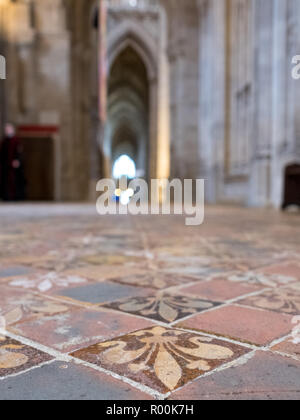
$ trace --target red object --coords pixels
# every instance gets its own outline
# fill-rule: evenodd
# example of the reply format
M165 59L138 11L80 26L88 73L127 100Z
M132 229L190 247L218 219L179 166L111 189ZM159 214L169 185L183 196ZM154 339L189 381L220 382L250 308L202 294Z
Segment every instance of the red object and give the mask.
M58 133L59 131L59 127L57 126L53 126L33 125L25 125L23 126L19 126L17 131L18 137L29 137L27 136L34 137L32 136L37 137L51 136Z

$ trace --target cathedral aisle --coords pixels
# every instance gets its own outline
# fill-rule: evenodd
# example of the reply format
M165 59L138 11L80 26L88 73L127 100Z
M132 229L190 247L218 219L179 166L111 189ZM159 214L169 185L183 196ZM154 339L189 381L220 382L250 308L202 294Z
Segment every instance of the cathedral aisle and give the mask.
M298 215L267 210L254 210L235 207L207 206L204 225L197 227L185 227L184 216L97 216L94 206L86 205L1 205L0 213L0 399L134 399L300 399L300 338L299 334L300 312L300 228Z

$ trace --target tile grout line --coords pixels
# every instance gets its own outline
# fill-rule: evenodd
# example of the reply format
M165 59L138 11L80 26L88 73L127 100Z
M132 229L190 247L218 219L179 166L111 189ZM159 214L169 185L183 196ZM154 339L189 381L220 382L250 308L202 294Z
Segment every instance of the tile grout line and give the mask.
M0 377L0 382L5 380L8 379L20 376L47 365L49 365L58 360L54 358L49 361L43 362L37 365L20 372L12 374L2 377Z

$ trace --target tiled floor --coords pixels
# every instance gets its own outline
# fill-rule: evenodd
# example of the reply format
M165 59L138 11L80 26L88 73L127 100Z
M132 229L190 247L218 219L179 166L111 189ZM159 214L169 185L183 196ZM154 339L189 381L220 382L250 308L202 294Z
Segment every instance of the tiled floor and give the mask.
M182 216L96 216L94 207L86 205L1 205L0 213L0 399L151 399L156 398L191 399L300 399L300 215L225 207L207 207L205 223L198 227L186 227ZM30 390L25 385L30 380Z

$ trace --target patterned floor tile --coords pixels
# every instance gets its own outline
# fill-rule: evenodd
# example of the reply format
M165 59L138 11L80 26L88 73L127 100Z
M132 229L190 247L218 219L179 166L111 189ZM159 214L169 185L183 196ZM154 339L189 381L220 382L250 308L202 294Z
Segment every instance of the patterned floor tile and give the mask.
M288 315L257 309L240 307L235 305L230 305L202 314L196 315L189 319L177 324L178 327L220 335L240 341L258 345L267 345L276 339L284 336L290 333L292 329L292 317Z
M66 297L78 302L84 302L90 304L102 304L102 303L138 295L142 295L147 294L147 289L144 289L131 286L123 285L111 282L100 282L77 287L70 287L65 289L61 289L56 292L57 295L64 297Z
M291 337L280 343L271 348L273 349L271 350L291 355L298 358L300 361L300 333L299 336L294 338L295 337Z
M201 282L195 285L185 288L181 288L180 291L185 294L190 294L194 296L198 296L206 299L218 301L224 301L236 298L247 294L252 293L261 289L258 285L251 285L240 283L233 283L223 278L217 278L207 282Z
M266 291L260 294L255 296L249 297L238 302L238 303L243 305L265 309L289 314L294 315L300 315L300 287L291 285L289 288L276 289L271 291Z
M296 280L300 281L300 266L299 262L295 261L286 261L281 263L268 266L265 267L260 270L262 273L279 275L296 279Z
M63 303L48 299L46 297L40 296L27 292L25 292L1 286L0 303L0 312L1 322L8 327L18 322L21 322L33 319L38 319L46 316L50 316L57 314L65 313L72 309L72 307L66 303Z
M201 401L206 400L292 400L299 401L300 381L300 363L292 360L288 358L264 352L258 352L248 362L213 374L195 381L182 389L173 393L169 400L197 400Z
M33 348L22 344L16 341L6 337L0 335L0 377L3 377L21 372L47 361L51 361L52 357Z
M197 335L176 330L156 326L152 328L141 330L115 339L111 341L103 342L82 350L73 353L74 357L87 361L139 382L163 393L173 390L225 363L231 361L248 352L242 347Z
M68 275L77 276L96 281L100 282L116 278L120 278L120 274L123 277L133 276L137 274L145 273L145 268L135 267L130 267L124 266L121 271L118 265L112 266L108 265L104 265L100 267L95 265L89 265L87 266L81 267L71 270L67 270L63 272L64 275Z
M38 342L44 345L66 353L92 344L101 341L113 338L121 334L125 334L140 328L146 328L154 324L150 321L140 319L132 316L119 313L113 313L105 311L95 310L76 309L72 311L51 316L45 316L42 318L16 324L8 329L12 332Z
M233 274L228 275L226 278L230 281L234 283L243 283L249 285L257 285L268 288L270 287L275 288L286 285L294 283L298 280L294 277L293 277L278 273L265 273L257 271L248 271L243 273L238 272Z
M219 303L186 296L180 296L160 293L156 295L136 297L106 304L105 307L116 310L137 315L148 318L167 323L173 322L189 315L195 314L205 310L213 308L219 305Z
M111 280L118 283L138 286L143 287L151 288L160 290L179 285L186 283L190 283L196 280L192 277L175 274L159 272L153 272L149 270L142 273L119 277L113 278Z

